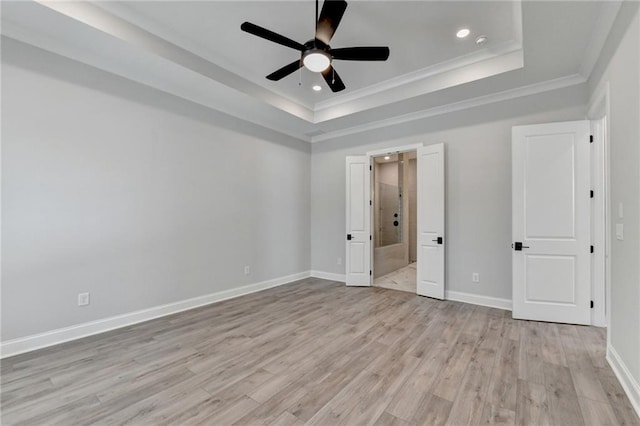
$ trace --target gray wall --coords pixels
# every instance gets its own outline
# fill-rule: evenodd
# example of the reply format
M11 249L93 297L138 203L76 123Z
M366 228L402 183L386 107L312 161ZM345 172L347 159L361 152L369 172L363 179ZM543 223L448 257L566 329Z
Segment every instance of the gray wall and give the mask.
M11 40L2 39L2 220L2 341L194 297L309 270L310 254L310 149L308 144L190 104L165 94ZM91 306L77 307L77 293L91 292ZM251 265L252 275L244 276L243 265Z
M625 2L589 83L592 94L600 83L610 82L610 198L612 207L611 228L612 241L610 257L611 266L610 335L612 345L638 383L640 383L640 162L640 41L639 4L635 2ZM624 242L615 239L615 223L624 224ZM624 203L624 218L618 218L618 203Z
M511 127L517 125L583 119L587 92L585 84L569 88L490 105L316 144L312 146L311 209L312 270L339 274L345 274L344 265L337 265L337 257L345 258L345 155L362 155L371 150L416 143L445 143L446 183L446 273L447 289L507 299L511 299ZM480 283L471 283L472 272L480 273Z

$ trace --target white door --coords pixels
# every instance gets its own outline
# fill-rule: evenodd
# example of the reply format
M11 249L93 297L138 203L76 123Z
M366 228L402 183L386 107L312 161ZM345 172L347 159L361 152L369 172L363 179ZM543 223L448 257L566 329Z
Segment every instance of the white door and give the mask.
M436 144L418 148L417 153L417 245L417 294L444 300L445 292L445 256L444 243L446 242L444 233L445 225L444 170L444 144Z
M590 246L590 162L589 121L577 121L514 127L512 131L512 163L513 309L513 318L581 324L590 324Z
M368 156L347 156L346 161L346 284L350 286L371 286L371 238L370 225L371 209L370 205L371 177L370 160Z

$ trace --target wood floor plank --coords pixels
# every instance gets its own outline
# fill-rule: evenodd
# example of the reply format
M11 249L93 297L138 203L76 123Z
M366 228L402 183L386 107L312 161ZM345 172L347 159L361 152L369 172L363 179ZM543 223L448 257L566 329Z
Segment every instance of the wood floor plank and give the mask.
M516 410L516 402L519 354L519 340L507 339L503 339L499 348L498 357L496 361L496 367L491 377L487 398L487 402L495 408L504 408L513 412Z
M432 394L426 394L419 406L418 410L414 415L412 422L413 424L422 425L432 425L434 426L446 424L451 412L452 402Z
M621 385L618 381L613 372L609 367L596 369L599 379L606 394L610 405L620 425L629 425L640 426L640 421L635 412Z
M483 410L482 416L480 420L480 425L502 425L500 426L514 425L516 420L516 415L515 411L505 408L501 407L497 407L491 404L486 403Z
M550 418L555 425L572 424L578 426L584 424L581 411L572 377L569 368L553 364L545 364L545 379L549 406Z
M551 425L550 420L547 395L545 386L537 383L528 382L524 380L518 380L516 416L516 425Z
M604 402L591 400L584 398L579 398L579 403L582 410L586 426L613 426L618 425L618 422L613 411L608 403Z
M619 424L640 425L640 421L604 358L605 336L603 329L514 320L509 312L450 301L439 301L393 290L378 288L351 288L339 283L312 278L286 285L2 360L0 376L1 424L43 424L264 425L347 425L530 424Z

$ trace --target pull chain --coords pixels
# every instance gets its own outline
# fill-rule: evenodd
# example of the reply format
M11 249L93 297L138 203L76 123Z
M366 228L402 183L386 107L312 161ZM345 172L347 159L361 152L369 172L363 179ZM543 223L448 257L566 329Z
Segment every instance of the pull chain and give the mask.
M299 71L299 86L302 86L302 68L300 68Z

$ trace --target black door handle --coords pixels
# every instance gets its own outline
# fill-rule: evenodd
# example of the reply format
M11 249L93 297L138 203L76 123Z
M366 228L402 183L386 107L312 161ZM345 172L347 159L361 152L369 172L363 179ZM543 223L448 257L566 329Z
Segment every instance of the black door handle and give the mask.
M515 252L516 251L522 251L523 248L531 248L528 246L524 246L522 242L516 242L511 246L514 247Z
M434 239L431 241L436 242L438 243L436 244L443 244L443 237L437 237L437 239Z
M351 234L347 234L347 240L352 240L352 235Z

